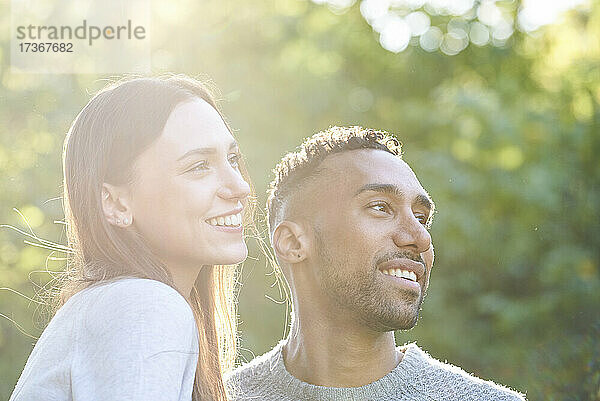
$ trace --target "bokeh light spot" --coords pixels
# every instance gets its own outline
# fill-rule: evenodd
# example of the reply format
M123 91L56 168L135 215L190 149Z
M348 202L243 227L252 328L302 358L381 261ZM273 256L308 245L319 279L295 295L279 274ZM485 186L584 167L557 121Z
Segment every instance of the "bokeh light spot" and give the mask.
M570 9L589 3L589 0L554 0L550 1L542 0L523 0L522 6L518 14L517 19L520 28L527 32L531 32L536 30L545 25L551 24L564 12Z
M523 155L522 150L515 146L506 146L499 151L498 156L498 163L500 167L506 170L513 170L521 166L523 162Z
M388 19L386 24L382 31L381 30L380 41L381 45L387 50L396 53L403 51L408 46L411 36L411 31L409 26L403 18L395 16Z
M575 118L583 122L587 122L591 120L593 115L594 111L593 103L588 95L584 93L580 93L580 95L575 97L571 105L572 111Z
M460 138L455 140L452 145L451 151L455 158L462 161L465 161L473 157L475 153L475 147L472 142L465 139Z
M40 227L44 222L45 217L43 212L40 209L33 205L26 205L19 209L21 213L22 213L26 220L28 225L34 228Z
M431 24L430 19L428 15L420 11L415 12L411 13L406 16L406 21L409 25L412 36L419 36L427 32Z
M468 43L468 35L464 30L460 29L453 29L444 35L442 44L441 44L440 48L443 53L449 55L455 55L459 53L467 47Z
M370 24L374 21L384 16L388 13L390 2L386 0L363 0L360 5L360 9L361 13L367 22Z
M484 0L480 5L477 11L478 20L489 26L494 26L500 22L502 17L502 13L494 1L490 0Z
M470 39L472 43L478 46L483 46L487 44L490 40L490 36L489 29L484 25L476 21L471 24L469 33Z
M444 36L441 30L435 26L431 26L425 34L421 35L419 42L420 46L425 50L429 52L433 52L437 50L441 44Z

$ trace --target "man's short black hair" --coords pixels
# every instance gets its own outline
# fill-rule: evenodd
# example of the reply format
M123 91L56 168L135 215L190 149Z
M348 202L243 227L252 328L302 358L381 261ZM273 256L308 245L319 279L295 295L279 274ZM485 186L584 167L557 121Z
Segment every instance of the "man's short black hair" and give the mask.
M267 210L269 229L271 233L279 222L283 220L284 206L289 199L301 188L302 184L319 173L319 166L327 156L352 150L365 149L373 149L385 151L401 158L402 154L402 145L394 136L384 131L363 128L359 126L345 127L333 126L326 130L317 133L307 139L293 152L287 153L276 166L273 170L274 178L268 191Z

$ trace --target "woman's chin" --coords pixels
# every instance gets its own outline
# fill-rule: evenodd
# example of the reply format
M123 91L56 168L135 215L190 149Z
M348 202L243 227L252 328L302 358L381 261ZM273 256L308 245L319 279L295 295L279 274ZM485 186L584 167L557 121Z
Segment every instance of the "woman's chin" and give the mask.
M247 258L248 254L248 249L245 243L241 243L243 244L228 247L221 252L215 259L214 265L230 265L237 264L243 262Z

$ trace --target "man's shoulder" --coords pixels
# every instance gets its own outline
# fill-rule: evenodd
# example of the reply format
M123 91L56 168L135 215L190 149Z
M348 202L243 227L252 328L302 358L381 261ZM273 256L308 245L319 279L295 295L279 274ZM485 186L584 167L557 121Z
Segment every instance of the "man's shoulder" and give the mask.
M405 366L413 371L415 379L413 385L427 393L439 393L440 399L521 401L525 400L524 395L507 387L489 380L485 380L467 372L461 368L445 361L443 362L434 358L414 343L402 347L405 353Z
M233 399L239 399L242 394L244 399L249 399L258 392L264 391L269 385L269 380L274 372L281 357L280 351L283 341L264 354L258 356L229 372L224 375L224 379Z

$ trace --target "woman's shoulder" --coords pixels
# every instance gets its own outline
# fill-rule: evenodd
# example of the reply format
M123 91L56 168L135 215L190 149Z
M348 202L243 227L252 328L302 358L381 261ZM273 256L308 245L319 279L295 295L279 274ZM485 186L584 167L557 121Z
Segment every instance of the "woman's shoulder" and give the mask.
M104 293L108 292L119 293L129 293L134 292L142 294L146 293L148 291L156 291L160 294L168 294L181 296L174 288L160 281L151 279L126 276L98 282L83 290L79 293Z
M129 277L98 284L83 290L78 296L78 301L85 310L85 320L88 324L98 320L103 323L107 321L115 322L122 321L147 323L153 321L157 322L172 323L178 326L188 326L195 323L191 307L182 295L174 288L164 283L155 280Z
M96 399L121 399L114 394L136 393L142 392L148 396L139 396L135 399L156 399L155 395L169 390L179 392L183 380L193 380L198 358L198 331L191 308L183 296L173 288L158 281L126 278L88 288L81 299L85 303L76 332L76 340L73 346L73 362L71 370L71 379L74 391L101 393Z
M132 277L127 276L99 282L88 288L82 291L98 292L107 293L111 292L114 294L130 294L145 295L150 293L154 293L158 296L178 296L184 299L179 292L174 288L160 281L146 278Z
M111 353L105 350L126 348L131 349L143 348L143 354L151 354L163 352L166 350L197 351L197 327L191 307L185 299L178 291L166 284L153 280L134 278L126 278L88 288L80 299L83 303L77 331L78 342L87 344L90 352ZM79 347L80 352L89 352Z
M162 282L150 279L131 277L124 277L116 279L110 280L97 283L81 291L73 296L73 298L80 298L80 302L91 301L95 303L106 301L113 302L123 301L143 303L146 302L158 302L171 301L175 303L187 303L182 295L174 288Z

